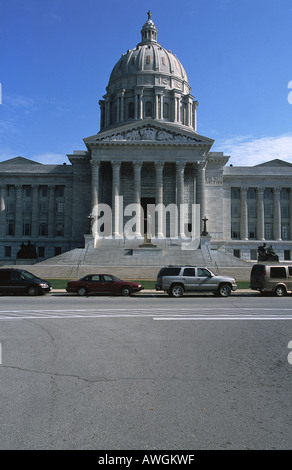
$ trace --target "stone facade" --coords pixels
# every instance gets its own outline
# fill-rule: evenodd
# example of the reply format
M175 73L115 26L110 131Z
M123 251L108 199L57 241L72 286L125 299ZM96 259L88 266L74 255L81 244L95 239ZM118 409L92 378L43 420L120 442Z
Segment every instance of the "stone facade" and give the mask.
M191 90L185 70L175 55L163 48L157 41L157 31L150 14L142 29L142 40L135 48L126 52L114 67L104 96L100 103L100 132L83 140L87 150L73 152L68 156L69 164L59 165L45 165L19 157L0 163L0 259L6 263L17 259L21 247L29 243L36 247L36 260L46 259L84 245L84 237L92 227L97 249L104 236L118 242L125 237L125 225L132 217L124 211L131 204L136 203L143 211L138 214L135 234L138 241L145 236L145 218L142 213L147 204L177 205L179 220L184 219L178 230L177 244L193 231L192 206L199 205L200 233L204 230L203 218L207 219L207 227L211 249L224 251L247 260L256 260L258 246L263 243L272 244L281 259L290 259L292 244L292 165L279 159L251 167L227 166L230 157L218 152L212 152L213 139L200 135L197 130L197 102L191 94ZM167 226L163 225L161 217L156 213L154 231L151 235L156 244L172 236L173 230L171 217ZM108 205L112 211L111 226L101 233L94 232L101 205Z

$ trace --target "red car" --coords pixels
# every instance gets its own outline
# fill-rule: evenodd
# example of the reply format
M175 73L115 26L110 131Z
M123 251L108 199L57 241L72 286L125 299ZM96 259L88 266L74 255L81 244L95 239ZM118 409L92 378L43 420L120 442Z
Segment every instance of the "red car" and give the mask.
M70 293L76 293L81 296L87 295L91 293L112 294L120 294L124 296L129 296L133 293L139 292L143 289L142 285L134 282L127 281L123 281L114 276L110 274L90 274L83 277L77 281L69 281L67 284L66 291Z

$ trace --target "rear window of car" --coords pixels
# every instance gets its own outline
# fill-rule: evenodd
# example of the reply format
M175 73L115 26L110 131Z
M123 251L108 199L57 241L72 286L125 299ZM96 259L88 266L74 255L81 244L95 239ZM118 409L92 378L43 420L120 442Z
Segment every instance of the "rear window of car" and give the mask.
M264 265L254 265L252 269L252 274L257 275L262 275L264 272L266 268Z
M292 276L292 266L289 266L288 269L289 276Z
M180 274L181 268L173 267L167 267L169 268L165 268L160 272L160 276L178 276Z
M286 278L286 268L284 267L271 267L270 270L270 277L273 278Z

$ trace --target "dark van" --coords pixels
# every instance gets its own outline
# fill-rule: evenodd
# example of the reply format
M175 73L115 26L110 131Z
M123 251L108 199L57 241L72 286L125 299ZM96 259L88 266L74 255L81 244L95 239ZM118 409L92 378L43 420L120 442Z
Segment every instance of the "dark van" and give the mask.
M281 297L288 293L292 293L292 265L264 264L255 264L252 268L250 276L250 287L251 289L260 291L262 293L273 293L278 296Z
M48 281L41 279L37 277L33 274L25 270L19 269L10 268L0 269L0 294L26 294L32 296L44 294L50 292L52 289L52 285Z

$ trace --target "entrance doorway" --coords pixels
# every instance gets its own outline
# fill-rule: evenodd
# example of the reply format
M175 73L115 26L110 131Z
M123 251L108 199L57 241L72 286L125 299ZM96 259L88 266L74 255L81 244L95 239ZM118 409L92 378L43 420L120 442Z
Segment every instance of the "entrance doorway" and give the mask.
M147 210L147 206L150 205L154 205L155 207L155 198L151 197L142 197L141 200L141 206L143 210L144 218L144 223L143 227L144 231L144 235L148 236L147 229L149 230L150 227L153 227L150 234L155 237L155 211L151 211L149 207L148 212ZM147 221L148 223L148 228L147 225Z

